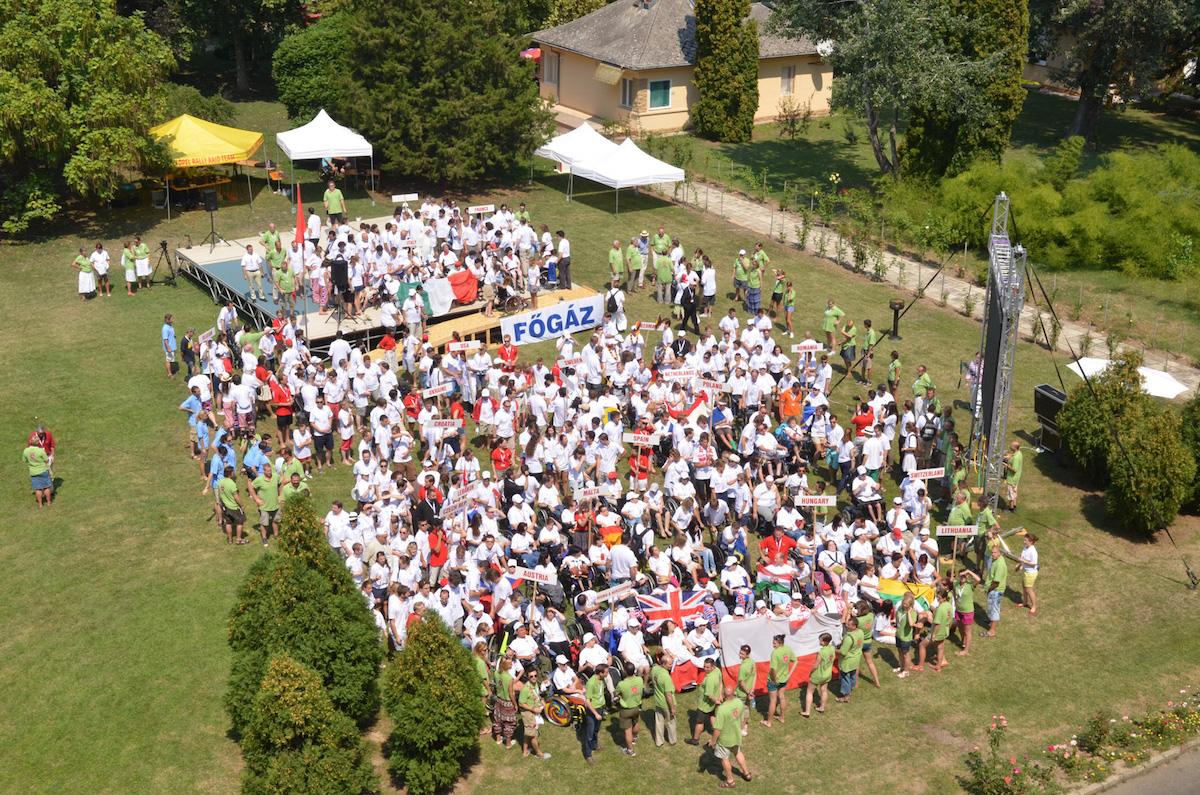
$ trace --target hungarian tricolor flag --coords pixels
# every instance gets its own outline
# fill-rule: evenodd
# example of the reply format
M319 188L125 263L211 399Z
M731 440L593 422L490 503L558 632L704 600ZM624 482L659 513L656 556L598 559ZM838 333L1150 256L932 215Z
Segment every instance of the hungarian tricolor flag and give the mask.
M742 645L750 645L750 657L756 665L755 695L766 692L774 636L782 634L786 645L790 647L799 660L787 685L788 690L807 684L811 670L816 660L820 636L825 633L832 635L832 645L836 646L841 640L843 628L837 616L813 613L796 628L788 617L764 617L727 621L717 625L722 652L720 663L723 669L724 681L729 684L736 682L740 661L739 651Z
M881 599L890 603L894 608L898 607L906 593L912 593L915 600L915 605L918 610L925 611L930 610L935 597L935 590L932 586L887 579L880 579L878 588L878 592Z
M772 574L760 561L757 570L757 576L758 580L753 588L759 596L768 591L790 594L793 575L789 573Z

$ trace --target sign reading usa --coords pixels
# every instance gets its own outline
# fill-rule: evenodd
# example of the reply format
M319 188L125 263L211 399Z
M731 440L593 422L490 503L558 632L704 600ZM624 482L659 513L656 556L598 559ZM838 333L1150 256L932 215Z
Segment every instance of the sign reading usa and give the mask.
M511 338L513 345L521 345L554 338L599 326L603 318L604 297L598 294L593 296L574 300L504 318L501 323L502 334Z

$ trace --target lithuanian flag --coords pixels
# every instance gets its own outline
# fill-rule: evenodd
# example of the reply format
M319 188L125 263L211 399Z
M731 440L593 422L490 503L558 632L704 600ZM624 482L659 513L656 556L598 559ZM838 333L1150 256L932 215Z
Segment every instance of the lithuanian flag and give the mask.
M880 579L878 589L880 597L894 606L898 606L906 593L912 593L918 610L925 611L929 610L936 594L934 587L915 583L909 583L888 579Z

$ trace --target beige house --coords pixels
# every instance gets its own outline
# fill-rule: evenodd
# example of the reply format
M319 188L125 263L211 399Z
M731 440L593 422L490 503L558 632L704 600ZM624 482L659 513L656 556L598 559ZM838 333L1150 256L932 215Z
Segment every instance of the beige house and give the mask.
M683 129L699 96L693 80L696 45L696 20L691 0L619 0L572 22L531 35L541 52L541 95L554 103L560 127L573 130L581 121L628 120L639 130L668 131ZM772 10L767 4L753 2L750 16L759 22L759 104L755 121L775 119L782 96L792 96L801 104L809 102L814 115L828 114L833 72L810 41L767 35L763 30Z

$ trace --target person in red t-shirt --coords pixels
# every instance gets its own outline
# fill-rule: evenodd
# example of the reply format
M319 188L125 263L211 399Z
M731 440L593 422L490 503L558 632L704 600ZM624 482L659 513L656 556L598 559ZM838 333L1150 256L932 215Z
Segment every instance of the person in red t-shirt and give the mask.
M416 422L423 404L422 399L416 390L410 392L403 398L403 403L405 407L408 421L410 426Z
M46 429L44 425L39 425L35 431L29 435L27 442L27 446L36 446L40 447L46 452L48 456L53 457L55 450L55 442L51 433Z
M286 448L290 439L290 430L293 420L293 398L289 388L272 377L269 382L271 393L271 406L276 416L279 445L281 450Z
M493 468L496 474L497 479L501 477L503 473L511 468L513 461L513 451L498 440L495 440L491 457L493 464Z
M760 560L774 561L777 554L782 552L786 561L790 552L796 545L796 541L784 534L783 526L776 525L772 535L760 540Z
M449 419L463 420L457 431L458 449L456 452L461 451L462 444L465 439L466 427L466 411L457 395L452 399L449 411Z
M863 436L865 428L874 426L875 422L873 411L867 402L861 402L858 413L851 418L851 424L854 428L856 438Z
M449 551L444 528L439 525L432 529L428 536L429 550L429 581L438 586L442 578L442 571L448 561Z
M503 363L502 369L506 372L512 372L519 357L519 350L511 341L511 336L505 335L503 344L499 349L498 353Z
M635 448L629 457L630 475L630 490L646 491L648 487L648 478L656 473L649 452L649 448L639 446Z

